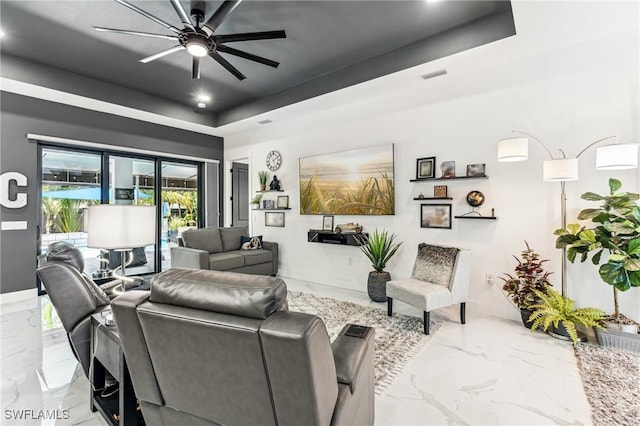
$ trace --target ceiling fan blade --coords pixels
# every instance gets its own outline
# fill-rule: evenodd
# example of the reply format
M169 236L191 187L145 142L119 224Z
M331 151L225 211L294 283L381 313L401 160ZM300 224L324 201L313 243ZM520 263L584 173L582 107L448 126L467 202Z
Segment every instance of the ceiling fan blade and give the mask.
M286 38L286 34L284 30L277 31L267 31L261 32L243 33L224 35L213 35L214 40L217 44L222 43L232 42L247 41L269 39Z
M199 79L200 77L200 58L194 56L193 58L192 75L192 79Z
M114 0L118 3L123 5L153 21L176 33L180 33L181 30L160 19L138 7L130 3L125 0Z
M95 30L103 32L108 32L122 34L141 36L148 37L165 39L175 41L179 40L177 36L157 34L135 31L123 30L107 28L99 27L93 27Z
M223 45L217 46L217 51L233 55L269 66L276 68L279 66L279 62L273 61L266 58L262 57L243 51L236 49Z
M185 48L184 47L180 45L167 49L162 51L155 54L139 60L139 62L143 63L147 63L162 57L181 50Z
M178 15L178 16L184 25L188 28L195 30L195 29L191 21L189 16L186 12L181 3L179 0L169 0Z
M207 22L203 24L202 29L206 32L208 36L211 36L213 33L221 24L229 14L230 14L238 7L242 0L225 0L222 5L221 5Z
M225 59L215 51L209 52L209 56L215 60L232 74L239 80L242 80L246 78L243 74L232 65Z

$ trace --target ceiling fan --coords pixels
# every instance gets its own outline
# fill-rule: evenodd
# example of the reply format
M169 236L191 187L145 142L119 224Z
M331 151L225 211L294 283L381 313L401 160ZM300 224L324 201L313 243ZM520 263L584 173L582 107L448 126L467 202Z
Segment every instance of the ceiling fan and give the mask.
M187 14L179 0L169 0L185 28L180 29L134 5L125 0L114 0L118 3L165 27L175 33L175 35L167 35L135 31L98 27L93 27L99 31L171 40L179 43L179 44L144 58L138 62L147 63L181 50L185 49L193 56L192 79L200 79L200 58L208 55L215 60L238 79L242 80L246 78L241 72L219 54L225 53L273 67L278 67L278 62L227 46L226 43L244 41L286 38L285 30L231 34L227 35L213 35L216 30L228 16L238 7L242 0L225 0L208 21L204 22L205 1L192 1L191 18Z

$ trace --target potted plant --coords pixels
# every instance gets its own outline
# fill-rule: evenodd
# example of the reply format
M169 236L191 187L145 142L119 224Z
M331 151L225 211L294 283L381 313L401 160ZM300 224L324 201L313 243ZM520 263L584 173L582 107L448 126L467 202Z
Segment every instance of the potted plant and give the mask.
M526 328L531 328L532 324L529 319L532 313L531 306L538 304L542 301L535 291L545 293L552 284L548 281L548 277L552 272L545 272L542 264L549 259L540 260L540 255L531 248L525 240L526 249L521 252L521 259L513 255L518 263L514 269L516 276L506 273L506 277L500 277L504 282L503 289L511 299L515 306L520 310L523 324Z
M615 345L614 339L629 349L640 352L640 337L637 323L619 313L618 291L627 291L633 287L640 287L640 208L635 202L640 198L639 194L620 191L622 185L618 179L609 179L609 195L601 195L591 192L582 193L581 198L588 201L597 201L601 203L598 208L583 209L578 215L578 220L590 220L592 227L570 224L564 229L558 229L553 233L557 235L556 247L567 249L566 254L569 261L573 263L580 254L580 262L585 262L590 254L592 263L599 266L599 275L604 282L612 286L614 305L614 313L606 318L606 325L608 336L598 329L595 330L600 344ZM624 331L629 334L615 333L610 330ZM615 339L615 335L620 335L621 339ZM603 260L603 254L608 255Z
M168 224L167 224L169 232L168 231L168 236L171 237L176 237L178 234L178 229L183 226L185 225L184 221L181 217L175 216L171 216L168 220Z
M259 171L258 173L260 184L260 189L261 191L265 191L266 189L266 185L268 177L268 172L266 171Z
M388 262L402 244L402 242L394 244L396 234L390 234L387 230L379 231L377 229L366 237L362 234L356 234L356 237L360 243L360 249L372 263L374 270L369 273L367 287L369 296L373 301L380 302L386 301L386 284L391 278L389 273L383 270Z
M597 308L589 307L574 309L575 302L573 300L563 296L552 288L547 288L545 292L534 290L535 295L541 301L529 307L534 310L529 319L532 323L531 330L532 332L540 327L546 332L551 325L553 333L569 337L572 339L574 346L578 343L578 334L575 325L579 324L589 327L603 328L601 325L605 316L604 312Z
M259 208L261 201L263 197L263 194L256 194L250 202L250 204L254 205L254 208Z

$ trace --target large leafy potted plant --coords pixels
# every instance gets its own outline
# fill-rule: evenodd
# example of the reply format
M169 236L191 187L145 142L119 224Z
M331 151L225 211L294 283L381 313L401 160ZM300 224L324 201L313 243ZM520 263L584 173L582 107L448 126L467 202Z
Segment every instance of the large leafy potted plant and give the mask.
M540 327L546 332L551 325L553 333L572 338L574 346L578 344L578 333L575 326L578 324L590 327L603 328L601 324L605 316L604 312L593 307L589 307L574 309L575 302L573 300L563 296L559 293L551 288L547 288L545 292L533 290L540 302L530 306L534 311L528 320L532 321L531 332Z
M613 329L621 329L630 333L625 336L615 332L608 337L596 329L596 333L601 344L614 345L615 335L621 335L624 347L640 352L640 337L638 333L638 324L619 313L618 293L627 291L634 287L640 287L640 208L635 202L640 198L640 194L621 191L621 182L616 179L609 179L609 195L600 195L589 191L581 195L582 200L601 202L598 208L583 209L578 215L578 220L590 220L592 227L570 224L564 229L556 229L556 248L567 248L567 259L573 263L579 254L580 262L586 262L590 253L592 263L599 266L599 275L604 282L612 286L614 305L614 314L607 317L606 325L608 333Z
M542 264L549 259L540 260L540 255L531 248L525 240L526 249L521 252L521 258L513 256L519 264L514 267L515 276L505 273L506 277L500 277L504 282L503 289L511 299L515 306L520 310L523 324L526 328L531 328L532 324L529 319L532 313L531 306L538 304L542 301L535 291L546 293L548 287L552 285L548 280L548 276L552 273L545 271Z
M366 237L361 234L356 234L362 251L372 263L374 270L369 273L367 287L369 296L373 301L380 302L386 301L386 284L391 278L389 272L383 271L387 263L402 244L402 242L393 244L397 235L391 234L386 230L378 231L377 229Z

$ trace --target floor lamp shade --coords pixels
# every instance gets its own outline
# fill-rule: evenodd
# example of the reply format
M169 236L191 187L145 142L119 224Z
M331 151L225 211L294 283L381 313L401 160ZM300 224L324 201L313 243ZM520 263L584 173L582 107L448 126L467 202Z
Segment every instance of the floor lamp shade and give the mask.
M88 233L87 246L92 248L113 249L128 249L150 245L155 243L155 234L156 212L155 206L115 205L100 204L89 207L86 211L85 231Z
M556 182L571 181L578 180L578 159L574 158L568 159L565 158L561 159L546 160L543 164L543 181Z
M497 157L498 161L505 162L510 162L523 161L528 159L528 138L520 137L510 138L501 140L498 142Z
M596 169L601 170L613 170L632 169L638 167L638 144L628 143L630 144L615 144L599 147L596 151Z

